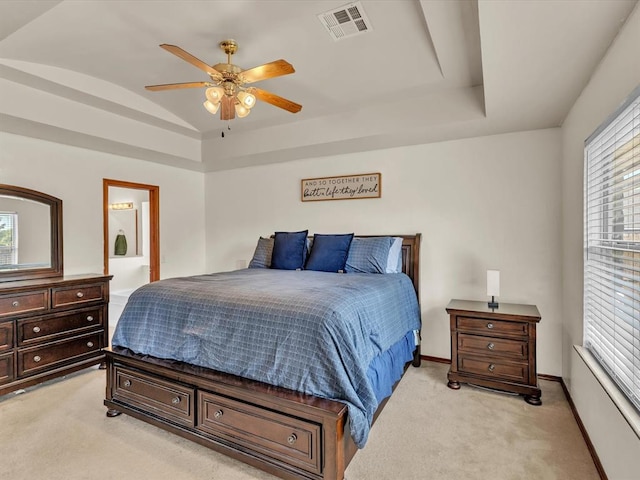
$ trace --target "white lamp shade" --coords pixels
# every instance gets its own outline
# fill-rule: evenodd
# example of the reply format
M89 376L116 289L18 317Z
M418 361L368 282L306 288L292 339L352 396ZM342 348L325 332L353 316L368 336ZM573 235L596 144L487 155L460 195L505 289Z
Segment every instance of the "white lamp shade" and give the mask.
M203 103L203 106L212 114L216 114L219 108L220 104L221 103L212 103L212 102L208 100Z
M250 93L244 91L240 91L237 95L238 99L245 108L250 109L255 105L256 100L254 95Z
M500 296L500 271L494 270L487 270L487 296Z
M224 94L224 89L221 87L210 87L205 91L205 95L208 100L212 103L214 104L218 104L221 100Z
M239 118L241 118L245 117L250 113L249 109L244 107L243 105L238 103L235 106L236 113Z

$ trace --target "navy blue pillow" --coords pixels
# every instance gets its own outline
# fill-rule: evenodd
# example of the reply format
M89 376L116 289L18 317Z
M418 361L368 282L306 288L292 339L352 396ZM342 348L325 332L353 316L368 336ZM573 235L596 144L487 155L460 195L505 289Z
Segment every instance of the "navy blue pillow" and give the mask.
M353 238L354 234L349 234L327 235L315 233L310 255L305 268L308 270L312 270L330 272L340 272L344 270L351 242Z
M274 237L274 242L271 263L271 269L295 270L303 268L306 256L307 240L308 230L296 232L275 232Z

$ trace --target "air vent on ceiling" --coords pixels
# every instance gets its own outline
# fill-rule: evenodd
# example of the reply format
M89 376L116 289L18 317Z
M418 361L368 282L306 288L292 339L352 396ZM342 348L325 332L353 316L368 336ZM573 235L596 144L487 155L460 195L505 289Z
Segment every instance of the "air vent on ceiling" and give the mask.
M330 35L335 41L369 32L372 28L371 24L364 11L361 2L355 2L343 6L320 14L319 13L318 18L327 30Z

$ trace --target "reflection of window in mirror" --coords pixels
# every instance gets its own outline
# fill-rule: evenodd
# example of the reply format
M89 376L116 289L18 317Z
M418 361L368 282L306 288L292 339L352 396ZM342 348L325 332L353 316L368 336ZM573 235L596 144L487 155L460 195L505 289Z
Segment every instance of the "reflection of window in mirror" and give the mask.
M14 212L0 212L0 269L7 268L17 265L18 261L18 215Z

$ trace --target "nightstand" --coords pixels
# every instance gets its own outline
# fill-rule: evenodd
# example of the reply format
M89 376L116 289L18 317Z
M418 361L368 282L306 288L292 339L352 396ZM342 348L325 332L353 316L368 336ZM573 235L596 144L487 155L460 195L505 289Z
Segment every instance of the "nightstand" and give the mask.
M448 376L448 387L459 390L461 382L512 392L523 395L526 402L533 405L541 405L541 391L538 385L536 366L536 327L541 318L537 306L516 304L500 303L499 308L491 309L486 302L459 300L454 299L450 301L446 309L450 316L451 352L451 366Z

